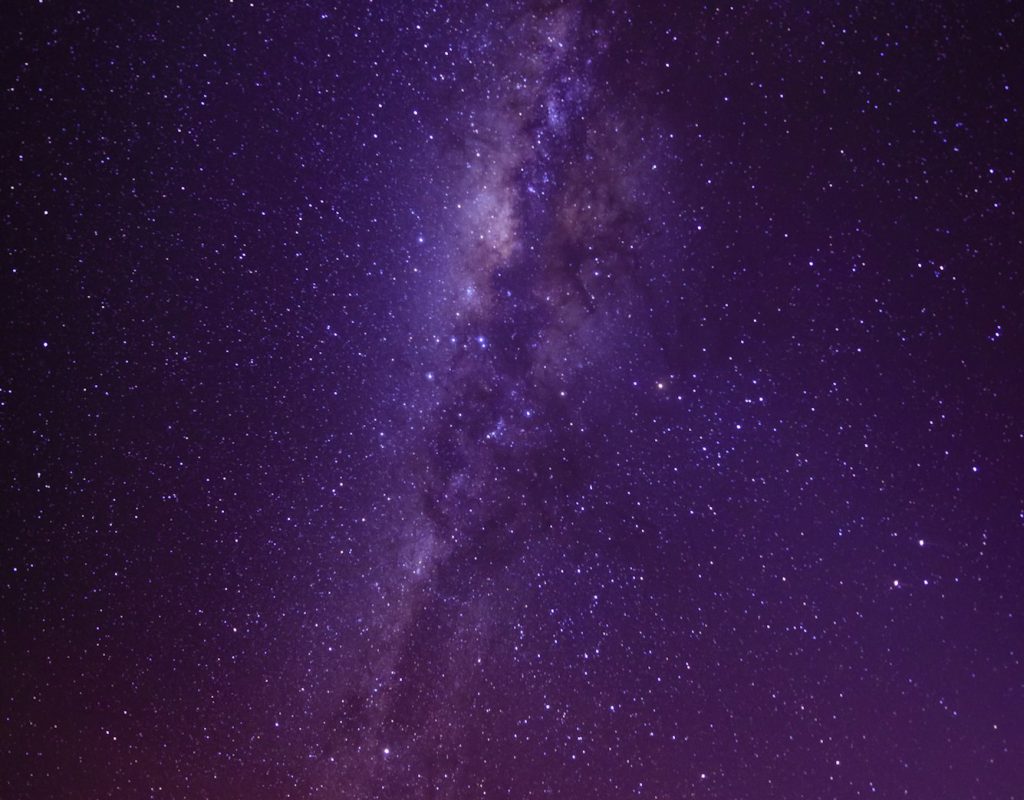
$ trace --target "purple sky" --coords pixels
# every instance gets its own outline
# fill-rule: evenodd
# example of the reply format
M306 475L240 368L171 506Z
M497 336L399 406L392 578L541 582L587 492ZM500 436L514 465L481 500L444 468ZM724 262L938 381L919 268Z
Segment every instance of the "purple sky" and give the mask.
M1024 798L1024 369L1021 170L1024 21L1019 3L765 3L715 6L676 2L217 2L198 5L16 2L4 14L3 264L0 381L0 795L7 798L758 800Z

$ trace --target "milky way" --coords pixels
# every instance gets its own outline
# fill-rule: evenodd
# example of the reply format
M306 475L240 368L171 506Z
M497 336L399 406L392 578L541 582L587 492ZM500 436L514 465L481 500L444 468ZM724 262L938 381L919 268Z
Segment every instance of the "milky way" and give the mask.
M6 50L4 357L0 374L0 440L3 446L0 793L5 797L418 798L1019 798L1024 784L1024 551L1020 181L1022 17L1011 5L689 5L672 2L392 2L211 5L107 10L36 2L12 12Z
M585 451L601 416L581 409L579 397L595 374L614 369L615 340L636 339L635 327L645 323L627 313L644 244L635 222L643 200L636 173L645 166L640 153L623 152L636 138L607 92L594 89L614 15L587 13L577 7L561 6L503 18L495 56L502 69L467 100L470 134L451 148L452 172L465 172L454 183L454 229L443 246L451 261L440 264L440 292L428 314L440 335L425 356L429 394L418 409L418 433L398 450L392 469L400 485L417 487L402 503L407 512L398 523L401 566L384 581L398 588L396 597L381 614L385 630L369 688L349 698L335 735L356 743L353 772L369 772L371 783L402 794L464 780L458 752L480 731L461 730L460 720L478 701L474 675L486 654L496 667L515 653L494 652L503 625L528 595L529 580L554 560L576 565L579 555L569 543L587 540L582 521L572 519L572 509L585 501L587 477L600 474ZM402 767L375 763L383 755Z

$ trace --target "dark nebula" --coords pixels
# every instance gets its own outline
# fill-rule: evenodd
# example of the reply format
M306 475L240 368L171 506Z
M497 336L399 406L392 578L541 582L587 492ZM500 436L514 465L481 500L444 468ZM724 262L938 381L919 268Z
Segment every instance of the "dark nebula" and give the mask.
M6 798L722 798L1024 798L1024 371L1021 191L1023 11L1014 3L701 5L672 2L461 2L223 3L201 5L16 3L5 14L4 357L0 365L0 431L3 456L0 795Z

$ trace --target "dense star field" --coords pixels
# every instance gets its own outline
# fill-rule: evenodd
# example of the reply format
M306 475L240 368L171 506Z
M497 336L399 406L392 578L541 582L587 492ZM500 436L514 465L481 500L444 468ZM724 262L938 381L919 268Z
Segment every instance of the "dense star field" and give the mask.
M1024 11L1018 3L762 3L733 6L675 2L249 2L221 0L200 5L17 2L4 9L4 92L0 558L0 794L5 798L662 799L1024 798L1024 294L1021 172Z

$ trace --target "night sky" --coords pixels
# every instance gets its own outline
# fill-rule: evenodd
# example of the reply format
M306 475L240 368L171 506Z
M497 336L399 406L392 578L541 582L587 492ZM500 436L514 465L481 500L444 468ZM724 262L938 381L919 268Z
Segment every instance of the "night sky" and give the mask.
M3 10L3 169L0 397L0 796L6 798L589 799L1024 798L1024 119L1024 9L1017 3L757 3L748 7L667 2L233 2L197 5L12 2Z

